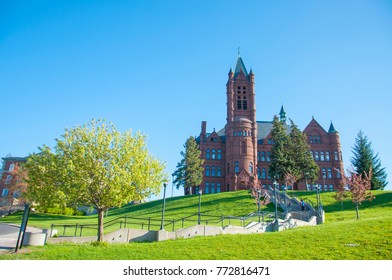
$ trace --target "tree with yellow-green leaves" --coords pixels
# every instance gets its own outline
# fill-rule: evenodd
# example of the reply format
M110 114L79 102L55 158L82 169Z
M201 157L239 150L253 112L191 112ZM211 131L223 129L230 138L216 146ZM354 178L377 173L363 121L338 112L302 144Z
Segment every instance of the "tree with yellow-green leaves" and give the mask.
M164 171L165 165L149 153L146 146L146 136L140 133L132 135L131 131L120 133L113 124L98 120L93 120L86 124L69 129L57 140L53 149L46 146L40 147L40 153L31 155L25 166L28 171L28 186L26 197L29 201L37 204L41 207L75 207L85 205L93 205L98 211L98 241L103 241L103 222L104 212L111 207L118 207L135 200L141 200L153 194L158 194L162 183L167 181L167 175Z

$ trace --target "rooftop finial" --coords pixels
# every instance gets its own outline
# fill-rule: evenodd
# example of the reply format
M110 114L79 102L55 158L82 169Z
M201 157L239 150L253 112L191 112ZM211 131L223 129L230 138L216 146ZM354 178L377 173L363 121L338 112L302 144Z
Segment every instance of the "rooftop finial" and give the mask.
M238 57L240 57L240 47L238 47Z

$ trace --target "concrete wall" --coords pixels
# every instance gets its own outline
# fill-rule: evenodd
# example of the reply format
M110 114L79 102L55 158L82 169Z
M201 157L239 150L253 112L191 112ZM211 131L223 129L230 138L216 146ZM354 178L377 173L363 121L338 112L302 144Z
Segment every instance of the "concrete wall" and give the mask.
M154 231L131 229L120 229L114 232L104 235L104 241L111 243L147 242L171 240L182 238L191 238L197 236L213 236L221 234L242 234L261 233L275 231L276 227L275 223L259 223L253 222L246 228L230 225L223 227L203 225L195 225L188 228L180 229L174 232L166 231ZM317 225L317 220L315 216L312 217L309 222L295 219L288 213L284 219L285 220L278 220L279 224L279 231L300 226L313 226ZM82 243L95 241L98 239L94 236L90 237L66 237L48 238L47 242L52 244L64 242Z

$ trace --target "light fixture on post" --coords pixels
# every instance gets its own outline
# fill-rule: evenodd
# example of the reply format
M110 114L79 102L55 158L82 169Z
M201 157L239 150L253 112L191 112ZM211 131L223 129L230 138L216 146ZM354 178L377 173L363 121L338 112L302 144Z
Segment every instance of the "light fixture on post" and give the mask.
M258 223L260 223L260 198L261 190L259 189L257 190L258 196Z
M201 221L201 200L202 190L199 190L198 192L199 196L198 211L198 225L200 225Z
M163 200L162 215L161 224L160 230L164 230L164 215L166 203L166 193L167 183L164 183L163 185L164 189Z
M276 231L279 231L279 226L277 210L277 202L278 204L277 197L277 187L278 183L275 178L273 184L274 185L274 189L275 205L275 225Z

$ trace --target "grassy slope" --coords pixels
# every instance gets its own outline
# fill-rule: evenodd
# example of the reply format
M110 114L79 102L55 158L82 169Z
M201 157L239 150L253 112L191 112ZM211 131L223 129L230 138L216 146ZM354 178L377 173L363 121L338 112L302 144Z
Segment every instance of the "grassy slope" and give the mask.
M360 212L362 218L356 221L354 208L350 200L344 201L344 211L340 211L341 205L332 198L333 193L322 193L321 197L326 213L326 223L316 227L309 227L297 228L277 233L271 233L248 235L224 235L213 237L202 237L172 241L148 243L136 243L102 246L65 244L61 245L51 245L40 248L31 248L30 252L19 254L12 254L0 255L0 259L392 259L392 192L375 192L376 200L362 204ZM203 196L205 202L204 209L217 214L227 210L233 214L240 213L246 214L256 207L246 192L238 192L217 195ZM185 205L193 205L192 209L197 206L197 197L187 197L185 202L178 198L171 199L170 211L168 202L168 212L176 213L175 208L189 210ZM131 209L147 214L156 212L159 216L160 202L153 202L146 206L138 205ZM303 192L296 192L296 196L316 201L315 193ZM112 215L120 215L126 208L114 210ZM243 204L235 199L237 195L244 200ZM213 198L218 199L217 206L212 202ZM156 207L157 211L151 211Z

